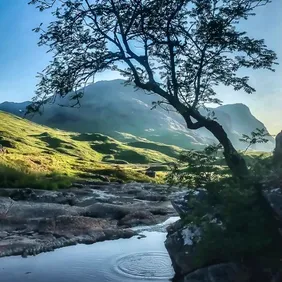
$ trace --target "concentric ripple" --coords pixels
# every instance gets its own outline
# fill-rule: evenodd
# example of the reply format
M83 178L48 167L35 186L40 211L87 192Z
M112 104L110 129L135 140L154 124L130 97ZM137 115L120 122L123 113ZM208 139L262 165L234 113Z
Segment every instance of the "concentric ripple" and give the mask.
M115 266L115 270L119 272L119 273L128 277L144 279L168 279L172 278L174 274L173 269L171 265L171 261L167 253L163 252L146 252L144 253L136 253L124 256L119 258L116 262Z

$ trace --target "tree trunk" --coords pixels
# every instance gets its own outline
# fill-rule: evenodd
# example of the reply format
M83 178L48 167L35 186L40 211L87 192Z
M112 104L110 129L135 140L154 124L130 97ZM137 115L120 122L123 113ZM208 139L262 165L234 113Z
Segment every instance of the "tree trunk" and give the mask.
M192 124L191 117L191 112L187 114L183 111L182 115L187 123L187 127L191 129L195 129L203 127L207 129L213 134L223 147L223 152L226 162L232 173L234 177L239 177L240 179L244 179L248 176L249 172L246 163L244 159L237 151L228 137L227 134L223 128L218 122L214 120L210 120L206 118L197 112L193 112L192 117L198 121Z
M232 173L235 177L239 177L240 179L244 179L248 176L249 172L246 163L244 159L237 151L232 144L225 131L219 123L214 120L207 119L207 118L199 113L199 111L187 106L180 102L178 98L172 96L159 87L157 83L148 83L144 84L139 80L135 80L136 86L146 90L151 91L159 95L167 100L182 116L186 122L188 128L194 130L204 127L210 131L217 139L221 144L223 146L224 152L223 152L226 162ZM196 120L195 124L191 119L191 117Z
M249 173L248 170L246 163L244 159L237 151L234 147L227 135L225 131L219 123L213 120L207 120L204 125L217 139L221 144L223 147L223 152L226 162L228 166L232 172L233 175L242 179L247 177Z

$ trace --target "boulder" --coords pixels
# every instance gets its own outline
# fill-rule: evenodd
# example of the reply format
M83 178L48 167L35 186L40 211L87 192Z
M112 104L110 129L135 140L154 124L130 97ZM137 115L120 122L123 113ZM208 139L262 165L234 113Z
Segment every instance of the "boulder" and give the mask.
M189 205L189 201L191 197L195 197L195 200L199 202L203 201L207 196L207 192L205 189L199 188L197 189L189 189L185 191L181 191L173 193L170 197L171 203L172 205L176 211L180 216L180 217L183 216L191 211L192 207Z
M137 193L136 198L137 199L149 201L157 201L155 202L167 201L167 196L160 193L143 191L139 191L141 192Z
M277 219L281 222L282 222L282 189L280 188L274 188L270 189L264 189L263 192L263 196L269 205Z
M280 257L281 243L281 236L275 230L279 229L282 236L282 191L279 187L275 189L263 189L263 195L266 204L265 208L269 210L275 219L273 223L273 235L271 239L274 243L277 250L277 254L272 251L270 256L269 253L257 255L244 260L240 265L232 261L228 261L214 251L209 255L205 257L201 256L199 261L199 245L198 243L201 239L204 230L201 226L197 227L192 224L185 223L184 219L186 214L192 211L196 204L201 204L208 195L204 189L189 190L185 192L174 193L171 199L172 204L182 219L174 223L167 228L167 237L165 242L165 246L169 254L176 274L175 281L190 282L255 282L282 282L282 270ZM218 220L216 208L211 206L207 211L206 216L208 221L224 228L224 225ZM244 235L242 231L242 239L244 239ZM190 201L192 196L193 201Z
M88 217L103 218L108 218L117 220L121 219L132 211L131 210L130 208L126 206L122 206L113 204L101 203L96 203L86 207L86 211L84 215Z
M104 231L102 230L113 228L109 221L102 219L93 218L77 216L59 216L55 218L49 218L41 219L38 224L38 229L36 230L40 233L51 233L56 236L67 237L65 238L70 238L74 236L80 236L92 234L91 235Z
M195 263L196 244L200 238L201 230L197 227L191 224L185 225L182 220L178 220L167 228L167 237L165 242L165 246L170 256L176 274L182 276L192 271L209 263L210 262L206 261L201 264ZM173 193L170 198L172 205L180 216L182 218L187 214L193 210L193 206L190 201L193 198L197 202L202 202L207 196L207 191L204 189L198 188L200 189L187 189L189 190ZM214 212L212 208L211 209L210 214Z
M187 227L183 224L181 220L174 223L167 228L168 233L165 242L165 246L168 252L171 259L174 270L177 275L182 277L186 274L198 268L200 266L195 264L194 259L195 261L195 249L194 242L197 241L200 235L200 230L192 226Z
M214 265L207 267L199 269L185 276L184 281L185 282L246 282L250 281L249 278L249 274L247 270L247 269L240 265L233 263L221 263L223 264Z
M151 170L146 170L145 175L149 177L154 178L156 177L156 172Z
M157 223L156 219L152 213L148 211L135 211L130 213L117 222L119 226L132 227L139 225L150 225L155 224Z
M276 136L275 141L275 147L273 155L273 159L276 165L282 165L282 131Z
M86 212L84 208L71 206L62 204L44 203L39 202L21 201L14 201L9 198L0 197L0 215L3 214L10 217L30 218L53 218L58 216L65 215L78 216L83 214Z
M37 198L36 194L35 193L32 189L28 188L24 189L18 189L13 191L13 193L11 193L10 198L16 201L24 201L33 200Z

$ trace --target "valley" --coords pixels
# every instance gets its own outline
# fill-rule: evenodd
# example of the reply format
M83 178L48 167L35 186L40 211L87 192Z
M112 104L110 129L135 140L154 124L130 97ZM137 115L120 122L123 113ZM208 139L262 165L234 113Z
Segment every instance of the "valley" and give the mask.
M68 188L75 179L90 179L98 181L119 181L126 182L130 181L163 183L168 172L171 168L171 164L177 163L181 153L190 150L203 150L206 146L217 143L215 139L206 129L192 130L187 129L180 115L172 111L166 111L160 108L150 110L157 97L153 95L149 95L140 90L135 90L132 85L124 86L124 80L114 80L110 81L101 81L86 87L79 108L71 108L72 100L60 99L53 103L48 103L44 106L42 114L24 115L30 102L17 103L7 102L0 104L0 143L8 152L0 155L0 187L24 187L48 189ZM237 149L244 151L246 144L239 141L243 134L249 134L257 128L266 129L264 125L253 116L248 108L242 104L220 106L209 110L220 122ZM251 159L262 151L271 152L274 146L274 139L269 135L267 143L252 145L246 153L247 159ZM145 174L148 169L153 172L151 176Z
M222 282L282 282L282 147L281 96L281 45L279 41L281 22L281 1L259 0L202 1L170 0L0 0L0 63L0 282L7 282Z

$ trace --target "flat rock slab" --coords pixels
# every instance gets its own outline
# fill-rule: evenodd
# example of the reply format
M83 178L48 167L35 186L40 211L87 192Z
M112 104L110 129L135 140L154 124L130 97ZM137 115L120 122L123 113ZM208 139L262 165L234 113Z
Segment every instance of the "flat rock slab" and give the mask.
M14 255L35 255L39 253L53 250L65 246L81 243L91 244L99 241L123 238L128 238L137 234L131 227L157 224L177 214L167 200L172 192L178 188L170 188L165 185L160 185L133 183L128 184L110 183L105 184L88 182L76 184L73 188L61 191L52 191L25 189L0 189L0 257Z

